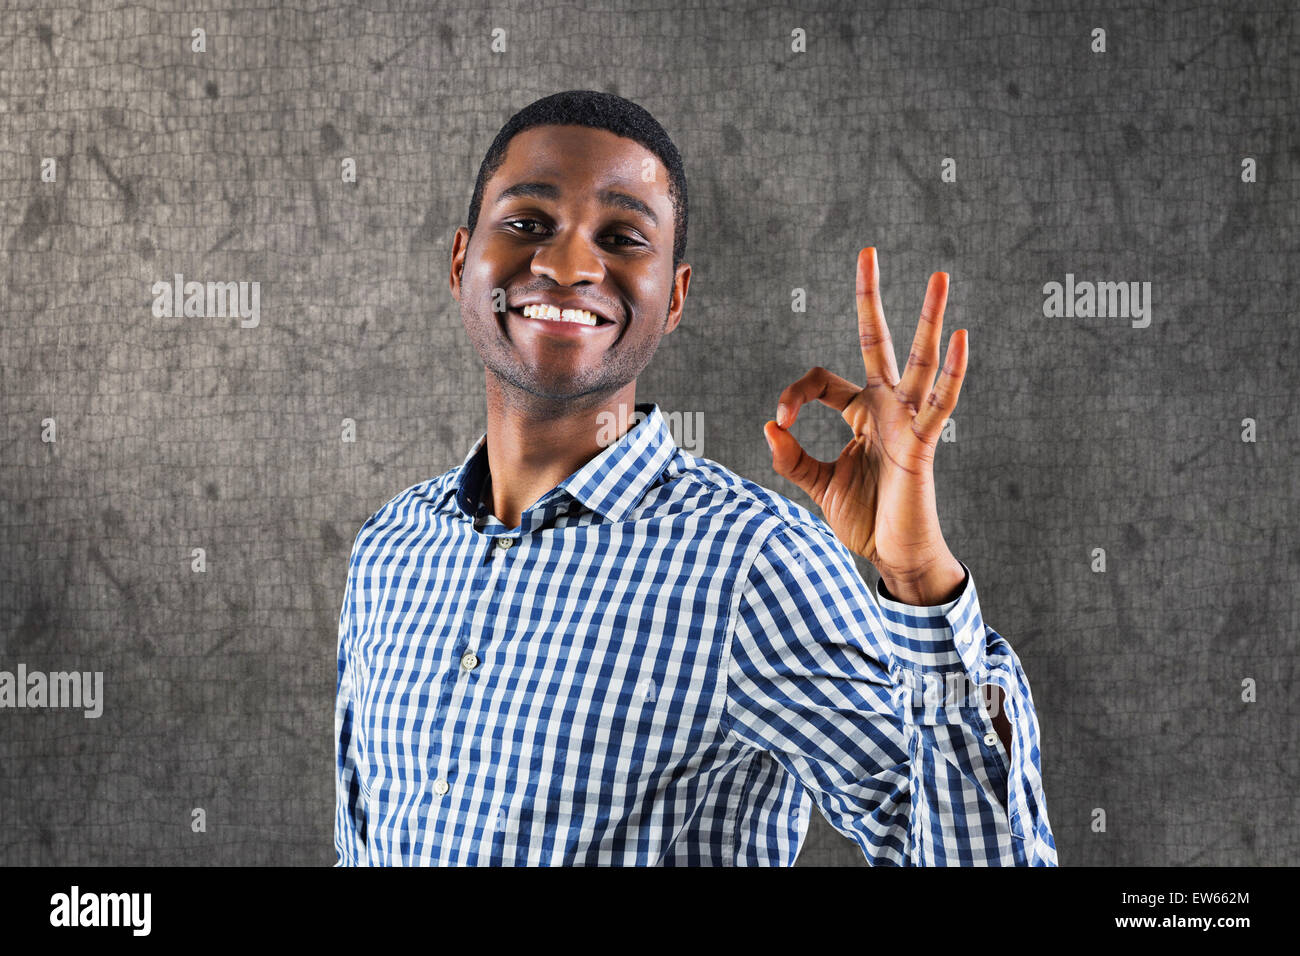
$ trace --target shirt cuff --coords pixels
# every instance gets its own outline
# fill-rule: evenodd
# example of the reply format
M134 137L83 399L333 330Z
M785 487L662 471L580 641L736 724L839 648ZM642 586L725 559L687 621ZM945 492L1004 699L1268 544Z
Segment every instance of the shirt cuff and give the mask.
M923 670L950 670L961 666L970 674L982 674L985 664L985 630L973 577L968 567L958 559L965 573L961 590L956 598L945 604L921 607L905 604L892 597L881 581L877 583L876 594L886 629L892 639L894 654L899 663L909 668Z

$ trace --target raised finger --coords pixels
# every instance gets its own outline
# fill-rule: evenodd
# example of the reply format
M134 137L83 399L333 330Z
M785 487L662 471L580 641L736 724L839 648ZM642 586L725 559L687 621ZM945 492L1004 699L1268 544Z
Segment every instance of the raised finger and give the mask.
M906 366L897 392L918 408L933 386L936 371L939 363L941 334L948 289L948 275L943 272L936 272L931 276Z
M955 409L966 370L968 353L968 338L966 329L958 329L950 337L946 359L936 384L913 421L912 430L925 444L934 445L937 441L944 422Z
M879 286L879 273L875 247L868 247L860 251L857 263L856 296L860 345L867 378L866 389L871 392L881 387L892 389L899 379L892 341L885 321Z

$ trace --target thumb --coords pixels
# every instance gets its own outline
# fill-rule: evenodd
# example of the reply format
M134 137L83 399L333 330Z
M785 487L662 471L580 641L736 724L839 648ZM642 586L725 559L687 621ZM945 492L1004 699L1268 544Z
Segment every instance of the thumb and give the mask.
M807 454L791 433L777 425L776 420L768 420L764 426L764 435L773 453L772 466L777 474L791 481L808 494L815 501L819 500L815 489L828 483L831 465L820 461Z

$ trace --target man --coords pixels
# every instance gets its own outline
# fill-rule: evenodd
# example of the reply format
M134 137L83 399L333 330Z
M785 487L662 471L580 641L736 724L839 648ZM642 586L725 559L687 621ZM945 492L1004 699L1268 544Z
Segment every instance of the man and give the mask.
M680 320L688 288L686 183L677 149L648 111L614 95L577 90L540 99L515 115L497 135L480 169L465 227L454 234L449 286L486 371L488 428L459 467L405 490L365 522L352 551L338 641L336 850L339 864L542 865L792 865L800 850L814 805L876 865L1056 865L1040 775L1037 723L1027 680L1008 642L983 624L972 578L943 542L936 511L931 460L944 420L954 409L966 364L965 332L955 334L934 390L947 275L933 275L910 358L901 380L881 310L874 249L858 255L857 294L865 389L817 367L780 394L778 420L764 426L775 469L809 493L826 520L715 463L677 449L656 403L635 404L635 379ZM813 461L786 430L811 399L839 409L855 434L834 464ZM877 597L857 573L850 550L866 557L882 574Z

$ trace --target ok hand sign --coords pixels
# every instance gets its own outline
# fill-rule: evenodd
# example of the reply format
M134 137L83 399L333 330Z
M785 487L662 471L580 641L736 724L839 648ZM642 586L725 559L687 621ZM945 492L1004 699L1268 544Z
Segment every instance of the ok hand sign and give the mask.
M966 574L944 541L938 520L933 473L933 458L943 424L955 408L967 365L967 333L961 328L950 337L945 365L934 384L949 276L939 271L931 276L907 365L900 380L882 306L874 247L861 250L857 262L856 292L859 336L867 383L861 388L821 367L814 368L780 394L777 420L765 423L764 432L773 453L773 469L802 488L820 508L828 525L846 547L874 564L891 595L908 604L925 605L947 602ZM854 434L835 462L823 462L809 456L789 432L801 406L814 399L840 412Z

